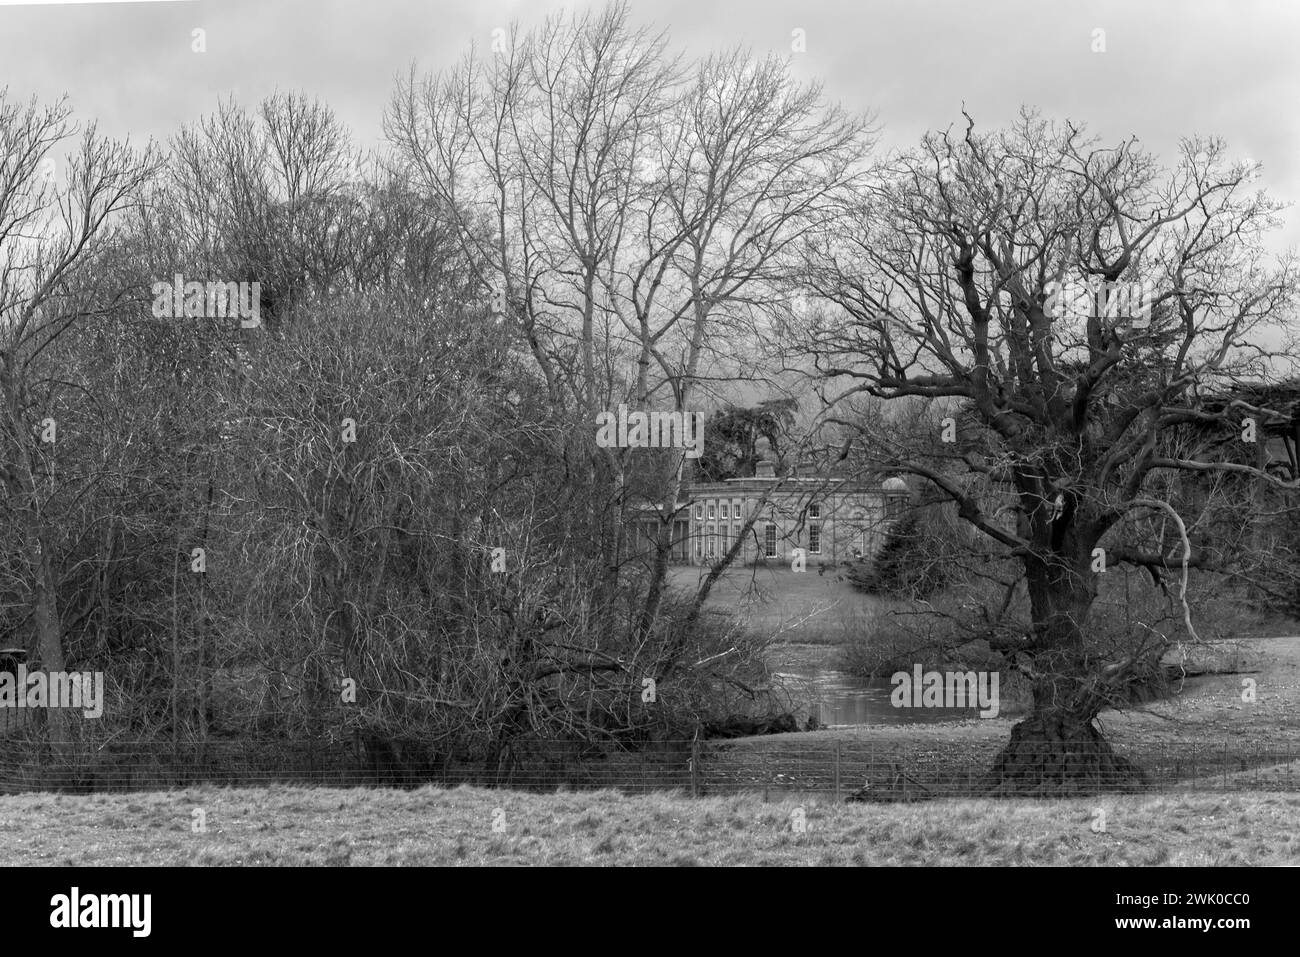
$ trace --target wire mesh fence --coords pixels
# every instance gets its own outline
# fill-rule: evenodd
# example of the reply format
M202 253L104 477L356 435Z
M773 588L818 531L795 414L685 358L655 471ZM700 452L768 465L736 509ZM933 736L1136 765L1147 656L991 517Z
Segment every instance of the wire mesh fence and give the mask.
M381 747L350 742L241 739L180 744L139 742L56 748L41 742L0 742L0 794L42 791L89 792L173 789L202 784L233 786L285 785L410 787L471 785L536 791L613 789L630 793L675 790L697 796L756 792L768 797L817 794L838 801L916 801L938 798L979 797L1032 790L1035 777L1070 783L1043 789L1061 795L1099 791L1300 791L1300 747L1257 747L1199 742L1114 749L1128 764L1120 774L1115 764L1090 762L1075 749L1067 752L1040 751L1031 765L1009 766L996 762L997 747L947 752L885 748L863 740L810 742L664 741L634 749L542 741L514 742L473 753L436 753L427 749Z
M855 741L834 743L816 750L780 746L732 751L715 748L700 762L699 787L705 793L729 793L741 790L760 790L766 794L813 793L853 801L917 801L938 798L968 798L1028 793L1037 789L1052 797L1095 792L1248 791L1300 791L1300 749L1293 747L1246 747L1196 743L1135 748L1115 747L1114 754L1125 762L1101 760L1078 749L1043 748L1033 755L1033 762L997 762L998 748L974 749L955 756L950 752L910 752L897 748L886 749Z
M300 741L245 739L182 743L113 742L96 746L65 744L57 747L38 741L7 742L0 738L0 794L53 790L79 793L171 789L196 785L255 786L275 784L341 787L366 786L411 787L427 784L517 788L521 790L614 789L629 791L691 789L691 743L670 742L643 749L603 748L568 742L512 742L471 752L442 752L410 742Z

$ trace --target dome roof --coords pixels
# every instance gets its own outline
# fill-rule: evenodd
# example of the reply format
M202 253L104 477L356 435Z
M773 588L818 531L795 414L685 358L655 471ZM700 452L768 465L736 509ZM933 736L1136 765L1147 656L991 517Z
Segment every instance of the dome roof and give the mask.
M883 482L881 487L883 492L888 493L910 493L910 490L906 482L900 477L895 476L887 479Z

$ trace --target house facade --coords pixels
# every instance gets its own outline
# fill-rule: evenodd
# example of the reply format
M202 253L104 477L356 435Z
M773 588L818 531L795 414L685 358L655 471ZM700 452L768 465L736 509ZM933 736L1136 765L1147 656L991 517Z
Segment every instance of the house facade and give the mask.
M673 522L670 558L677 563L709 566L727 554L737 540L741 541L735 564L792 563L795 549L802 549L807 566L828 565L870 557L882 546L891 525L905 513L911 500L910 487L896 476L880 482L830 476L777 478L770 462L759 462L756 476L687 486ZM641 548L652 549L659 520L657 516L639 519Z

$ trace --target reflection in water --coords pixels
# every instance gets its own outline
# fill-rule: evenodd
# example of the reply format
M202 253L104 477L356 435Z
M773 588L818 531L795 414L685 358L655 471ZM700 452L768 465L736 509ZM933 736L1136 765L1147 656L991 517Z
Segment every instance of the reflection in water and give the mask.
M865 679L814 664L783 664L773 677L784 684L796 704L812 703L817 709L818 721L822 726L884 724L932 723L979 717L979 708L950 708L894 707L889 699L895 686L887 678Z

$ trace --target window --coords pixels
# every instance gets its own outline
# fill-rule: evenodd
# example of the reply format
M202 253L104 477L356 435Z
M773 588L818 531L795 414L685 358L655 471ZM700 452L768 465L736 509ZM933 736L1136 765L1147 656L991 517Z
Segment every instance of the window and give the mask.
M716 518L716 509L714 504L710 503L708 507L708 517L711 522Z
M697 521L702 521L704 516L702 504L697 504L695 508L695 517Z
M720 526L720 540L721 552L724 556L728 551L730 547L730 542L729 527L724 524ZM726 507L724 504L724 511Z
M694 553L697 560L701 559L703 554L703 547L701 539L697 537L694 543Z
M907 497L899 495L891 495L886 498L886 520L892 521L897 520L903 517L906 511L907 505Z
M821 550L820 547L820 525L812 523L809 527L809 552L812 554L819 554Z
M726 521L729 517L729 503L723 502L720 507L720 518Z
M776 557L777 553L777 529L775 524L769 523L765 527L765 557L770 558Z
M711 523L708 527L706 543L706 556L711 559L716 558L716 528Z
M808 518L813 519L821 519L821 507L820 503L811 503L808 507Z

